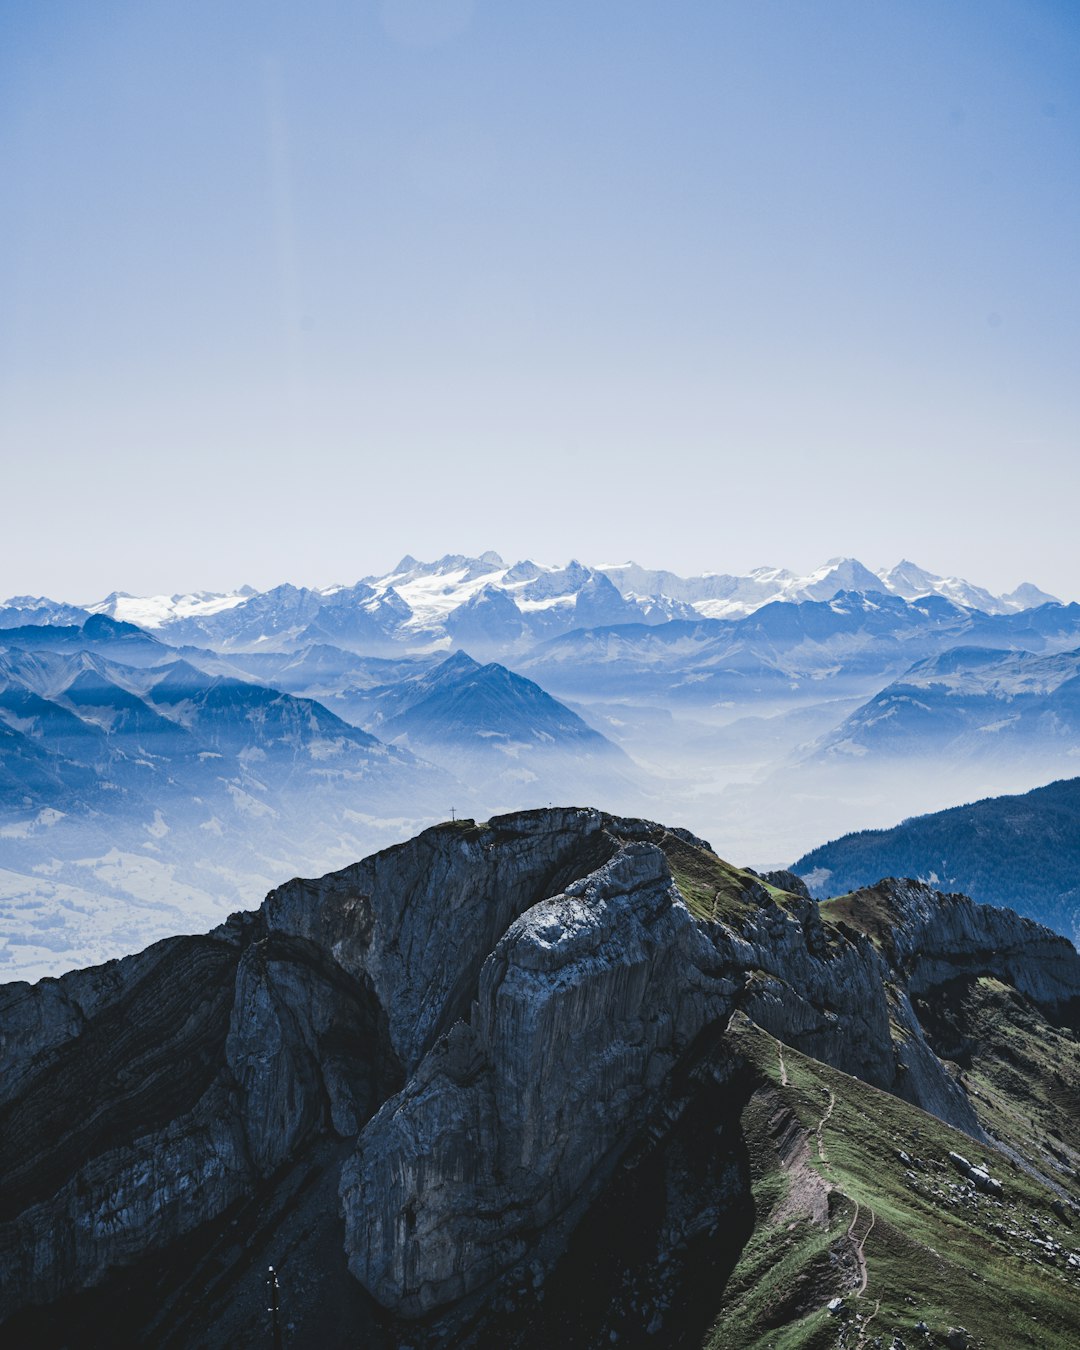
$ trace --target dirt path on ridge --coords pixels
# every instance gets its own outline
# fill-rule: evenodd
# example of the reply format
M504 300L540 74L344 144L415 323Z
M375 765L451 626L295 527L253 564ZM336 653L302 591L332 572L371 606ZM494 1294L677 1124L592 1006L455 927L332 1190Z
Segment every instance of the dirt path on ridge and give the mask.
M835 1094L829 1089L829 1099L827 1109L818 1124L816 1131L818 1157L820 1162L828 1166L828 1161L823 1139L823 1130L831 1117L835 1104Z

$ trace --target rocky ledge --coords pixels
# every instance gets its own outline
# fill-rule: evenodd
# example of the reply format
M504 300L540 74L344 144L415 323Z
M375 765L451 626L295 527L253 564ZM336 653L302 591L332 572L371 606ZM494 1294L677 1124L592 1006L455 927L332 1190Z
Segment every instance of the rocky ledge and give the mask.
M830 907L719 861L704 842L682 831L584 809L558 809L448 824L318 881L292 881L206 937L169 939L132 958L51 980L0 987L0 1209L1 1319L119 1278L117 1273L239 1224L258 1202L281 1241L303 1221L346 1258L360 1300L350 1313L397 1344L410 1322L409 1344L463 1343L502 1289L543 1285L587 1214L648 1145L677 1136L682 1118L708 1095L729 1092L739 1068L723 1054L723 1030L736 1010L795 1048L900 1096L981 1138L983 1133L961 1085L932 1052L911 1000L963 974L1000 978L1055 1016L1080 998L1080 959L1070 943L1012 914L894 881ZM730 1139L702 1188L666 1210L655 1241L674 1249L725 1213L735 1229L745 1195ZM202 1343L252 1344L222 1312ZM341 1213L297 1199L305 1185L313 1196L337 1189ZM146 1312L139 1336L172 1344ZM252 1278L238 1258L231 1279Z

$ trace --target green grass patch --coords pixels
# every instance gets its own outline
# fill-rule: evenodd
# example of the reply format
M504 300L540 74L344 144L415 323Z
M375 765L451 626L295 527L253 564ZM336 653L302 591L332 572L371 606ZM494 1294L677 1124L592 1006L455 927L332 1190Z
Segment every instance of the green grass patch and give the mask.
M865 934L877 948L887 952L892 951L892 931L895 924L895 917L887 896L875 888L870 887L820 902L819 913L825 921L835 924L845 924L856 931Z
M736 1018L730 1033L741 1052L758 1067L763 1085L744 1112L743 1124L752 1158L757 1226L728 1284L723 1307L704 1344L710 1350L817 1350L836 1346L840 1325L823 1309L834 1288L853 1277L848 1229L859 1205L854 1238L862 1237L874 1217L865 1245L867 1287L861 1299L846 1290L847 1309L867 1318L878 1308L868 1333L887 1346L897 1332L910 1347L922 1344L914 1326L923 1319L940 1345L949 1326L964 1326L984 1350L1036 1346L1043 1350L1073 1350L1080 1325L1080 1288L1074 1274L1034 1259L1029 1215L1039 1215L1043 1231L1070 1248L1079 1240L1049 1209L1053 1195L1037 1181L1008 1167L1001 1156L912 1106L784 1047L788 1087L779 1087L779 1058L774 1038ZM826 1228L808 1220L769 1222L788 1181L771 1134L781 1111L793 1114L810 1142L809 1164L832 1187ZM1001 1202L980 1195L975 1205L949 1203L932 1195L960 1179L946 1160L950 1150L976 1161L986 1155L1006 1188ZM826 1162L818 1162L816 1132L832 1092L835 1106L822 1131ZM909 1168L898 1156L901 1149L928 1169Z
M711 852L697 847L671 834L665 834L660 843L681 894L694 917L704 921L719 921L735 927L760 909L763 896L780 905L791 899L786 893L766 883L756 876L724 861Z

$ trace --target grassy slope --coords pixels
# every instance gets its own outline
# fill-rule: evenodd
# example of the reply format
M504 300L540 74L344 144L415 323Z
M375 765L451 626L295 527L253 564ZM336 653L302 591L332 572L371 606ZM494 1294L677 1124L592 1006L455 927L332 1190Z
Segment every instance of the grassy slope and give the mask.
M847 1346L889 1344L897 1331L908 1346L942 1345L949 1326L964 1326L979 1346L1072 1350L1080 1327L1080 1272L1039 1260L1029 1239L1040 1232L1056 1238L1068 1250L1080 1245L1080 1231L1068 1228L1051 1209L1054 1194L994 1153L991 1170L1005 1182L1004 1200L968 1196L946 1158L950 1150L979 1162L984 1152L969 1138L903 1102L784 1047L782 1051L788 1084L781 1086L781 1050L771 1037L736 1017L730 1035L759 1070L763 1085L745 1110L743 1121L753 1158L756 1228L723 1295L724 1305L705 1344L708 1350L820 1350L840 1344L840 1323L823 1305L846 1285L847 1310L873 1322L847 1332ZM775 1206L795 1187L813 1186L817 1177L829 1187L827 1225L790 1213L774 1219ZM804 1133L805 1162L783 1167L774 1135L775 1122L788 1111ZM864 1245L868 1285L862 1297L853 1296L861 1272L853 1247L870 1229ZM899 1149L924 1163L910 1181ZM825 1159L819 1158L817 1132L832 1094L835 1104L820 1133ZM929 1340L913 1330L921 1319L931 1328Z
M949 1327L962 1325L982 1347L1071 1347L1080 1343L1080 1268L1066 1266L1067 1253L1080 1249L1080 1224L1073 1230L1051 1207L1058 1196L1006 1157L901 1101L785 1047L737 1017L730 1032L768 1084L751 1099L742 1121L753 1159L756 1228L723 1295L723 1309L706 1344L708 1350L792 1350L796 1347L873 1347L879 1335L887 1348L898 1333L908 1346L942 1346ZM1072 1191L1080 1170L1080 1040L1071 1028L1053 1026L1026 1000L998 980L961 980L916 1009L936 1051L953 1064L988 1132ZM758 906L762 887L782 907L790 897L700 849L668 835L661 841L679 888L696 918L721 920L735 927ZM859 929L888 955L895 918L885 898L872 889L820 905L826 928ZM976 1194L947 1161L950 1150L988 1164L1006 1186L1002 1200ZM848 1313L868 1320L863 1325L831 1316L824 1307L837 1294L844 1294ZM792 1191L806 1198L817 1186L817 1214L813 1220L792 1205ZM1033 1241L1048 1236L1065 1250L1051 1262ZM865 1236L866 1292L854 1296L864 1272L856 1248ZM824 1159L818 1157L818 1128L833 1094L834 1107L820 1134ZM921 1164L911 1168L898 1157L901 1150ZM930 1328L928 1336L913 1330L922 1321ZM781 1052L788 1082L781 1085Z
M1051 1025L1036 1008L1008 985L986 976L955 981L936 993L933 1001L916 1000L915 1009L938 1055L955 1063L959 1076L986 1130L1019 1150L1035 1166L1075 1193L1080 1172L1080 1040L1072 1027ZM1080 1246L1080 1224L1075 1242Z
M658 842L664 852L676 883L694 918L706 921L716 920L737 926L740 919L753 914L759 906L754 896L764 891L781 906L785 899L785 893L768 884L755 875L731 865L710 852L692 845L672 834L666 832Z

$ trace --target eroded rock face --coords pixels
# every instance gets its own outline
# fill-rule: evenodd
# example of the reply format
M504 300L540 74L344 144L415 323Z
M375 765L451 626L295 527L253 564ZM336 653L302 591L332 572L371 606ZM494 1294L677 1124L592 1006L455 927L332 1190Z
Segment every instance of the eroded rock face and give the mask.
M675 887L660 847L631 841L597 871L527 911L513 923L484 963L469 1021L456 1023L400 1094L387 1102L363 1134L342 1179L349 1267L380 1301L405 1314L419 1314L459 1299L526 1256L538 1232L546 1232L548 1246L606 1177L634 1127L654 1104L676 1061L704 1025L732 1011L736 986L720 974L716 951L694 922Z
M407 1073L412 1071L440 1033L469 1011L481 965L514 919L539 900L554 894L610 857L619 845L604 827L607 818L595 810L554 809L502 817L480 830L470 822L427 831L406 845L387 850L316 882L296 880L270 893L263 908L269 931L306 938L328 953L343 970L368 981L387 1015L391 1044Z
M258 914L238 917L206 937L173 939L127 960L37 984L0 986L0 1210L1 1318L29 1302L49 1303L192 1233L311 1171L313 1194L340 1192L343 1215L319 1210L356 1280L395 1318L438 1318L483 1299L501 1278L544 1281L597 1196L618 1194L630 1150L656 1149L655 1176L667 1175L678 1122L721 1107L739 1068L723 1055L724 1027L736 1008L796 1048L902 1096L978 1136L968 1098L929 1047L911 1002L959 973L986 970L1052 1008L1080 997L1080 960L1069 944L1025 921L908 883L882 883L860 931L858 906L834 922L802 894L780 895L754 876L725 869L700 840L647 823L565 808L444 826L318 881L293 881L271 892ZM723 1204L736 1205L743 1175L729 1121L727 1155L713 1171L705 1153L676 1173L709 1178L699 1201L693 1187L671 1211L682 1234L717 1229ZM690 858L694 871L694 913L674 877Z
M1047 1010L1066 1008L1077 999L1077 951L1069 940L1008 909L976 903L964 895L938 893L922 882L889 880L874 888L886 896L896 919L891 951L895 969L903 978L913 998L962 974L987 974L1003 980Z
M814 903L794 900L784 909L769 905L744 926L751 948L741 956L746 969L755 971L743 999L744 1009L773 1035L809 1055L897 1095L980 1139L984 1135L966 1095L947 1073L931 1049L904 988L893 978L887 961L866 937L852 933L842 940L822 923Z

